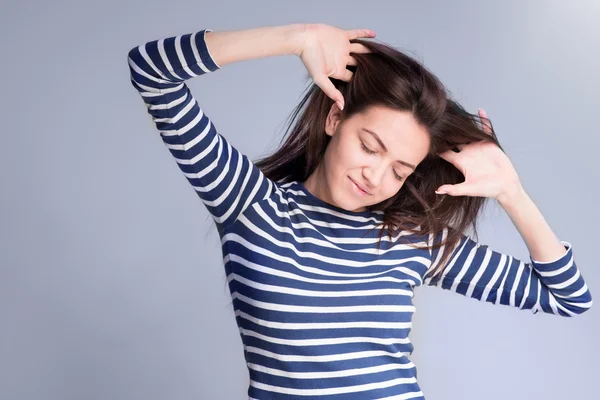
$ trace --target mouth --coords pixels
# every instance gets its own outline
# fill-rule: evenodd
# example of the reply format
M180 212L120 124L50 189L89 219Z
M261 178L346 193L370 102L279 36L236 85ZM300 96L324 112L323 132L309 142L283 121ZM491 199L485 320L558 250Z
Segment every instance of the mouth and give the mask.
M365 188L360 185L355 181L351 178L350 177L348 178L352 181L356 188L361 194L365 195L369 195L372 194L368 192Z

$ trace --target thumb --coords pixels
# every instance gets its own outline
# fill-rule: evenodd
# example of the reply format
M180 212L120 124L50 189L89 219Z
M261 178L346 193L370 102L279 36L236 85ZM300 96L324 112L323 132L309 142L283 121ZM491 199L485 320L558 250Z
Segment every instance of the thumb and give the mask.
M459 153L455 152L452 150L448 150L446 151L438 154L439 157L455 165L455 161L458 161L459 157Z
M453 196L468 196L471 191L471 185L466 182L462 182L462 183L451 185L446 184L439 187L436 191L436 193L441 194L447 194Z
M328 77L325 76L318 85L322 89L325 94L337 103L339 108L343 110L345 104L344 99L342 94L335 86Z

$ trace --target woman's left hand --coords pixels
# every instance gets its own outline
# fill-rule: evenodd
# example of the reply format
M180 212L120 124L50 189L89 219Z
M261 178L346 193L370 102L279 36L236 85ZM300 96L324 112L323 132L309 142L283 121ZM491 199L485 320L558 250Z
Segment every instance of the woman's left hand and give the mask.
M452 185L441 185L435 193L459 196L489 197L496 199L518 192L521 188L520 180L517 173L506 154L494 142L475 142L463 145L458 145L460 152L449 150L438 155L443 159L451 163L462 172L465 177L465 181L461 183ZM484 110L480 109L479 114L482 119L484 131L491 135L492 131L487 114Z

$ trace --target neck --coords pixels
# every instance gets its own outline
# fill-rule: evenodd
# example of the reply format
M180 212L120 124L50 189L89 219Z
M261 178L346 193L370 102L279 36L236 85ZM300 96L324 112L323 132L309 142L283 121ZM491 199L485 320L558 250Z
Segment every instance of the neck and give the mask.
M306 189L312 194L316 197L323 201L330 203L330 196L324 188L327 188L327 185L322 183L326 183L324 179L321 175L321 171L318 166L313 172L306 180L303 184Z

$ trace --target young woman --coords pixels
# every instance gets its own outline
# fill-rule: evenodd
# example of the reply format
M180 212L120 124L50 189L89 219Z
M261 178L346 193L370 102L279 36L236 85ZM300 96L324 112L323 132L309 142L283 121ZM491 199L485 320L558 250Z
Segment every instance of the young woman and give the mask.
M221 240L225 269L250 376L248 395L250 399L423 399L415 366L408 357L414 350L410 340L413 288L425 284L434 285L481 301L567 317L583 313L593 305L590 292L574 261L571 245L557 238L519 182L518 176L499 144L486 114L472 115L451 99L441 82L421 64L396 49L369 39L375 37L373 30L342 30L322 24L296 24L217 33L209 29L148 42L129 51L131 82L141 96L165 144L216 223ZM216 127L199 106L184 81L214 71L236 61L286 54L299 56L314 82L293 114L286 141L275 154L257 162L251 161L218 133ZM466 236L464 231L473 224L486 198L496 199L507 212L529 248L531 263L489 249Z

